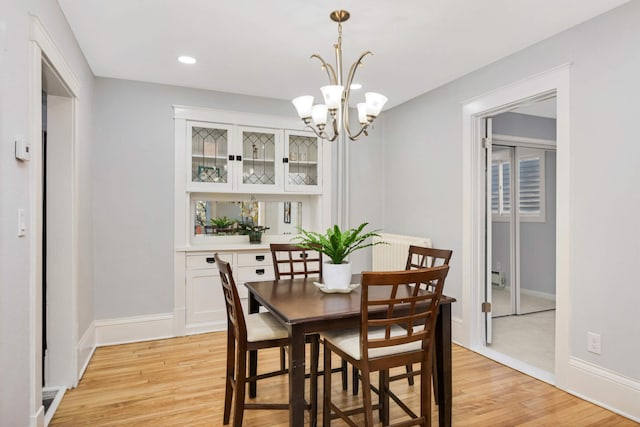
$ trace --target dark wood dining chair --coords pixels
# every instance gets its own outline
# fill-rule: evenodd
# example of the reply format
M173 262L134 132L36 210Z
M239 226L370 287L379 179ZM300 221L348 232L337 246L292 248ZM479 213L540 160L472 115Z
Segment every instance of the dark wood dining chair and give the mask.
M289 345L288 331L269 313L244 314L230 265L215 254L215 259L221 278L227 313L227 363L225 385L225 395L223 419L223 425L229 425L232 403L234 403L233 427L241 427L245 409L289 409L289 403L245 403L245 391L247 383L288 373L287 368L254 376L247 376L247 356L249 351L271 348L284 348ZM306 406L310 411L311 425L315 425L317 417L317 375L318 369L317 360L311 362L310 385L310 403ZM318 352L317 348L311 351Z
M273 260L274 271L276 280L287 279L314 277L322 278L322 265L323 261L322 252L315 250L310 250L302 247L296 244L284 243L271 243L270 248ZM341 368L337 368L332 372L341 372L342 376L342 386L345 391L348 387L348 374L346 361L343 360ZM306 338L307 343L320 340L319 334L309 334ZM285 353L283 349L281 352L281 368L284 369L285 363ZM311 357L317 361L320 355L312 353ZM354 384L357 384L357 372L354 372ZM357 387L355 385L354 394L357 394Z
M449 265L449 262L452 256L452 250L440 249L412 245L409 247L407 261L405 269L410 270L415 269L430 268L442 265ZM406 374L401 374L393 377L389 380L394 381L406 377L408 381L409 385L414 385L413 377L415 374L411 365L407 365L406 370ZM435 360L434 361L433 376L434 388L437 388L437 377L435 374L436 371Z
M353 426L358 425L350 417L364 412L364 426L373 426L373 410L378 409L382 425L389 426L389 404L391 399L410 416L411 420L395 424L405 426L414 425L431 426L431 362L435 338L434 332L442 290L449 266L441 266L428 269L381 272L364 272L362 276L360 328L322 332L324 343L324 371L331 370L331 354L335 353L359 369L361 373L363 399L364 407L346 410L341 409L332 401L331 376L324 376L323 426L329 426L332 418L340 418ZM418 415L389 389L388 369L420 362L420 407ZM370 384L370 374L379 370L379 382L377 390ZM372 390L378 393L378 403L374 406L371 395ZM430 290L425 290L420 284L432 283Z

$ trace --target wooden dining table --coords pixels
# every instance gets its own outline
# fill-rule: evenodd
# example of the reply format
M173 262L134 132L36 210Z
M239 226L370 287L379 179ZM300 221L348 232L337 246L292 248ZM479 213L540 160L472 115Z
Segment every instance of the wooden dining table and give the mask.
M305 334L316 333L336 329L342 329L358 327L360 323L361 292L359 286L349 293L324 293L313 283L318 278L300 278L298 279L274 280L245 283L249 296L249 313L257 313L261 305L274 315L288 331L290 341L289 350L290 357L289 370L290 426L304 426L305 397ZM438 409L440 426L451 426L452 393L451 332L451 303L455 302L454 298L443 296L440 302L438 318L435 333L435 356L437 384ZM257 373L257 353L251 351L249 365L250 375ZM249 386L249 397L256 397L256 382ZM354 275L351 283L360 283L360 275Z

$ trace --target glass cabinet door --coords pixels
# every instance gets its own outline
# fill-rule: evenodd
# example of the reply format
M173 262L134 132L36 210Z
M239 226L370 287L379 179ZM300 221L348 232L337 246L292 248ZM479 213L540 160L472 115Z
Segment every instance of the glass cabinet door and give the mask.
M190 176L191 187L214 189L231 189L232 181L232 163L229 159L229 155L233 154L230 146L232 127L210 123L188 122L188 135L191 139L189 162L187 169Z
M281 186L282 165L281 142L281 131L268 129L240 127L239 129L242 155L239 182L239 189L246 191L253 191L257 192L272 191L276 186Z
M286 151L288 160L285 164L285 188L287 191L310 192L320 192L322 180L322 147L321 140L312 133L293 131L287 131L285 136L286 140Z

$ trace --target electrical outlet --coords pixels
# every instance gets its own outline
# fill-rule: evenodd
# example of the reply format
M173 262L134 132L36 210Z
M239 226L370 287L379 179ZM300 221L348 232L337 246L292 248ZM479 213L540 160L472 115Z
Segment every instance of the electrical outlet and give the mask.
M588 332L587 337L587 350L592 353L600 355L602 350L601 343L601 335L592 332Z

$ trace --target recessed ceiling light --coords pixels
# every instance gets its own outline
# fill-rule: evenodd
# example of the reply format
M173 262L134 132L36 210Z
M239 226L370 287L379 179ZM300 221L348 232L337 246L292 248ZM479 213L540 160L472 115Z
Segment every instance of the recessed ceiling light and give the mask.
M350 89L353 90L358 90L362 88L362 84L357 83L353 83L350 85Z
M190 56L179 56L178 59L178 61L184 64L194 64L197 62L196 59Z

